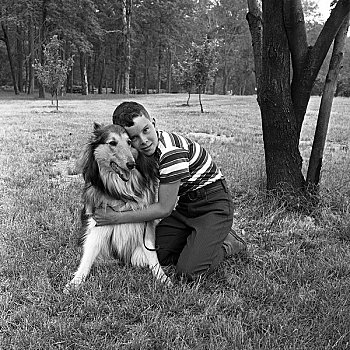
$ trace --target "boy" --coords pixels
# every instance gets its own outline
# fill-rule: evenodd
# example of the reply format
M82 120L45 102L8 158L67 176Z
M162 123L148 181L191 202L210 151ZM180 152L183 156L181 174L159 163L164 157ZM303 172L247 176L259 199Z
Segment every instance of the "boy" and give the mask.
M161 265L176 265L177 274L191 280L200 274L213 272L225 256L230 256L246 250L246 243L231 230L233 218L233 203L225 181L220 170L215 164L207 151L197 143L185 137L156 129L155 121L141 104L134 102L124 102L115 109L113 116L113 123L123 126L129 135L133 147L147 156L154 157L159 167L159 197L157 202L142 210L117 213L111 210L97 210L94 217L98 225L102 225L149 221L156 219L162 219L156 227L156 244L159 248L157 252Z

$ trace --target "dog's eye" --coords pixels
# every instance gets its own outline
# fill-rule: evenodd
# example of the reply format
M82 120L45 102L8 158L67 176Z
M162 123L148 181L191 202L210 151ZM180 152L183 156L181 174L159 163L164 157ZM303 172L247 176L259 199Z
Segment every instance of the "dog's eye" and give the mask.
M107 143L109 144L109 145L114 147L117 146L117 142L115 141L111 141Z
M132 143L130 139L128 139L127 142L127 143L130 147Z

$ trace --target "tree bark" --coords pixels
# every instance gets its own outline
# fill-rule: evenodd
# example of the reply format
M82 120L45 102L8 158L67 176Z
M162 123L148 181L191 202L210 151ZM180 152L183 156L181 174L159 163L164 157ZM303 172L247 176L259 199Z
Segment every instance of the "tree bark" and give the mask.
M29 56L28 61L28 75L29 79L28 84L28 88L27 93L31 95L34 91L34 69L33 65L34 61L34 29L33 22L32 13L29 14L28 27L28 51Z
M222 94L225 95L227 94L227 84L228 78L227 73L226 60L224 64L223 75L223 81L222 90Z
M23 92L23 60L24 62L23 56L24 58L23 49L23 32L22 28L18 24L17 29L17 83L19 92Z
M148 94L148 59L147 54L148 52L147 47L147 43L144 48L144 93L147 94Z
M82 95L88 95L88 87L87 68L87 62L86 53L82 52L80 52L80 65L81 81L82 91Z
M283 3L279 0L272 0L268 1L263 1L263 26L262 59L262 76L261 85L258 91L258 101L261 110L267 179L267 190L277 189L288 193L295 192L300 192L304 187L304 179L301 171L302 161L298 146L299 136L291 98L290 83L290 56L287 36L285 35L283 16Z
M167 88L167 92L170 93L171 93L171 89L172 87L171 83L172 77L172 53L171 48L172 47L168 46L167 53Z
M98 89L98 94L102 94L103 92L103 78L105 74L105 60L102 61L100 58L99 63L99 70L100 76L99 74Z
M157 76L157 93L160 93L161 89L161 73L162 55L162 46L159 38L158 53L158 59Z
M45 62L44 47L46 39L47 31L47 7L50 0L42 0L42 13L40 31L40 62L43 66ZM39 82L39 98L45 98L45 89L42 83Z
M263 31L262 24L262 14L260 9L258 5L258 0L248 0L248 7L249 11L247 15L247 19L249 26L252 38L253 54L254 55L255 71L257 90L258 95L260 90L261 85L262 69L262 29Z
M124 93L128 95L130 92L130 81L131 59L131 16L132 4L132 0L123 0L123 17L122 15L123 23L124 45L125 64L124 81Z
M344 21L335 38L332 55L321 101L314 139L307 175L307 183L309 191L313 192L317 192L317 188L319 184L324 149L325 145L329 122L334 95L336 90L338 74L341 68L341 64L343 57L343 53L347 35L349 22L349 14Z
M200 105L201 113L204 113L204 111L201 98L202 91L202 87L200 86L198 87L199 101Z
M11 49L10 41L9 40L7 27L6 27L3 22L1 25L3 32L4 37L2 39L4 42L5 43L8 55L9 62L14 90L15 94L18 95L19 93L17 85L15 68L12 54Z

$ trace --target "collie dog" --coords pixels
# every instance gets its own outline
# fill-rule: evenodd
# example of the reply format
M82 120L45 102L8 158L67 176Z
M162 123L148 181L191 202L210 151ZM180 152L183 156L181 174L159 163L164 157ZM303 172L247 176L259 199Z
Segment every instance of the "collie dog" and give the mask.
M166 275L160 265L157 256L155 246L155 222L122 224L102 226L97 226L93 216L95 209L110 207L117 212L142 209L153 203L156 199L157 179L156 174L157 168L152 158L146 157L133 148L126 132L121 126L115 125L101 126L95 122L93 132L89 142L86 147L81 160L82 171L85 182L83 197L84 206L81 217L82 221L82 232L79 240L83 248L83 253L79 267L73 278L65 287L64 292L68 292L72 289L77 289L86 278L96 258L101 257L111 257L120 259L125 263L134 266L146 266L150 268L156 279L170 286L170 280Z

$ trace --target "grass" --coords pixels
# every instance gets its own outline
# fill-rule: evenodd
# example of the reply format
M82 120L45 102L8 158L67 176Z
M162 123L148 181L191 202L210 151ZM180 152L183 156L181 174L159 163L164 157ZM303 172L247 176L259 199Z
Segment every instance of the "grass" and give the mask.
M61 292L79 263L80 252L76 244L81 203L82 180L75 172L74 163L95 121L109 124L114 108L123 100L123 96L98 96L66 98L60 101L60 109L56 113L49 100L38 100L34 98L0 96L0 195L0 349L260 349L350 349L350 201L350 162L349 158L350 126L348 115L350 100L335 98L322 175L322 201L311 217L288 212L264 192L264 161L259 109L255 97L204 96L203 102L206 113L201 114L196 100L191 107L180 106L187 100L185 95L136 96L136 100L144 104L156 119L159 127L191 135L207 147L224 172L234 196L236 225L244 230L249 246L249 259L226 260L216 273L191 285L179 282L171 290L155 283L148 270L132 268L113 262L95 266L82 289L67 296ZM310 152L319 99L315 97L310 104L303 129L300 148L306 163Z

